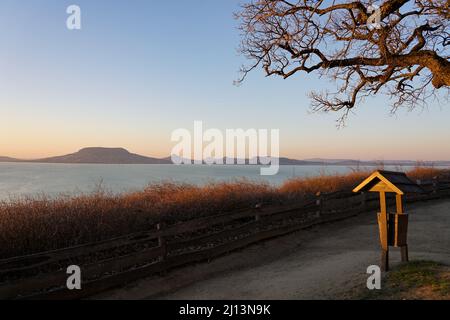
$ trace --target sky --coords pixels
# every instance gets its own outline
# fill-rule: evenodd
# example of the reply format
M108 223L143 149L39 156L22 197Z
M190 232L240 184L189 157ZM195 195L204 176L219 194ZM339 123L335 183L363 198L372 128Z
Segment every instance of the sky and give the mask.
M313 75L297 75L287 80L265 77L261 69L254 71L240 87L234 86L241 65L249 62L237 53L240 39L237 21L233 17L241 1L231 0L193 0L189 1L123 0L1 0L0 8L0 155L24 158L36 158L71 153L87 146L123 147L134 153L164 158L169 155L174 144L171 140L171 133L178 128L193 130L194 121L203 121L205 128L231 129L235 128L280 129L281 155L293 158L349 158L367 160L405 159L412 160L450 160L450 106L431 102L427 109L410 112L402 110L391 116L388 95L368 98L350 117L344 129L335 127L339 114L311 114L307 95L310 90L330 85L326 80ZM82 30L66 29L66 8L73 3L81 8Z

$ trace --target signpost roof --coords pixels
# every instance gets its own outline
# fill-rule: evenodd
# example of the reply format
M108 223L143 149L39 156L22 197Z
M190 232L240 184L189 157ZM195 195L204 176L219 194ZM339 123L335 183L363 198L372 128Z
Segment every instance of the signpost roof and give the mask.
M418 185L408 178L406 174L402 172L397 172L381 170L376 171L366 179L358 186L352 192L360 192L364 191L375 192L388 192L395 193L401 195L408 193L422 193L423 189Z

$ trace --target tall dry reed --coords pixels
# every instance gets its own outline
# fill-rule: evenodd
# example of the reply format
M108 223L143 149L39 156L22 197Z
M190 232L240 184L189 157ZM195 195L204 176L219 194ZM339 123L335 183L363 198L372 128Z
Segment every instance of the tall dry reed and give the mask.
M114 195L101 190L93 194L53 199L43 197L0 203L0 259L83 244L146 230L153 228L156 223L162 221L169 224L200 217L215 215L242 208L249 208L259 203L282 203L294 201L313 196L318 192L325 193L351 189L370 173L356 171L345 175L320 175L316 177L292 179L277 187L262 183L243 180L227 183L213 183L203 186L184 184L164 183L152 185L142 191L120 195ZM443 173L439 169L419 167L408 173L413 179L428 179Z

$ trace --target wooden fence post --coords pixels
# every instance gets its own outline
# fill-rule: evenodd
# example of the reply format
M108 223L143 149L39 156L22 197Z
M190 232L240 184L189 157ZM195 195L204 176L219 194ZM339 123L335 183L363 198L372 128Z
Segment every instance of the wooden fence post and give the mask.
M254 208L256 210L255 219L256 222L259 222L261 218L260 214L260 210L261 212L262 210L263 205L261 203L257 204Z
M322 216L323 210L324 199L323 195L319 192L316 194L318 197L317 201L316 199L316 204L318 208L316 215L316 218L320 218Z
M163 235L159 234L158 239L158 246L162 248L162 259L163 261L166 260L167 256L167 248L166 241ZM163 224L162 223L158 223L157 226L157 230L161 233L163 228Z
M440 192L439 187L439 181L438 177L434 177L433 180L433 194L438 195L439 195Z
M260 212L262 209L262 204L259 204L255 206L256 212L255 216L256 230L258 230L259 232L260 227L261 217Z

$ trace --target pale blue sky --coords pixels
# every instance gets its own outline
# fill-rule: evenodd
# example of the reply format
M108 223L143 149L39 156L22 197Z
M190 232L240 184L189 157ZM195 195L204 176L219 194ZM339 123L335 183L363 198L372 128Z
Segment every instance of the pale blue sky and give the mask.
M389 97L383 96L367 100L349 119L347 128L338 130L335 125L338 114L321 115L309 113L308 91L330 85L314 76L299 75L288 80L265 78L261 70L253 72L241 87L232 86L244 59L237 54L239 34L233 15L240 1L230 0L193 0L189 1L123 0L2 0L0 4L0 132L1 136L0 155L30 158L71 152L86 146L121 146L138 153L154 156L168 156L173 145L170 140L170 133L179 127L192 129L194 120L202 120L207 128L255 128L280 129L282 155L297 158L325 157L334 158L437 160L450 160L450 106L432 103L428 109L411 113L400 111L397 116L389 116ZM66 27L66 8L73 3L82 8L82 31L69 31Z

